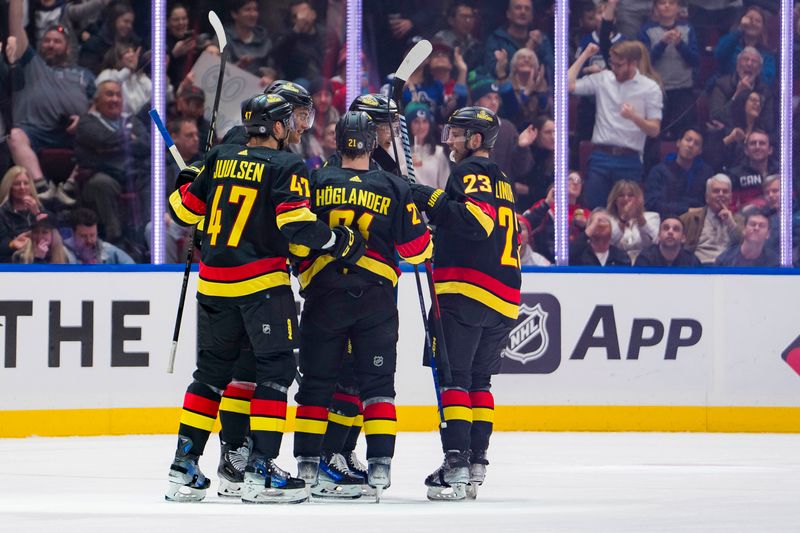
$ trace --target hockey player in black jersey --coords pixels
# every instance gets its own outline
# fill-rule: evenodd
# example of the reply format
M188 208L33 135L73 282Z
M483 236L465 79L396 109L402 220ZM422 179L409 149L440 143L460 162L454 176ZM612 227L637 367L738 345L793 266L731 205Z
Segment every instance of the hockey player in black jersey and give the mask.
M304 482L279 468L275 463L285 425L287 390L294 377L295 365L292 349L298 344L298 329L293 295L289 283L288 256L306 257L313 250L324 249L332 258L356 262L365 251L362 236L345 225L331 226L317 219L309 208L310 190L306 168L298 156L280 150L288 137L292 105L279 95L259 95L250 99L242 110L242 120L250 139L246 146L220 145L209 151L195 180L183 185L169 197L173 219L186 226L204 221L205 234L203 239L197 296L199 310L197 368L185 395L176 454L170 470L166 499L173 501L201 501L210 483L197 465L218 412L222 393L231 380L233 365L238 356L242 336L249 336L256 362L256 387L252 399L250 420L253 448L246 467L242 500L251 503L298 502L307 498Z
M494 401L490 391L491 376L500 370L500 352L518 315L521 283L517 218L514 209L513 184L488 156L499 131L497 118L490 110L480 107L467 107L454 111L443 131L442 141L449 146L455 165L444 191L421 185L412 185L415 201L436 227L433 277L440 304L442 325L453 381L442 384L441 399L447 424L440 432L445 459L441 467L425 479L429 498L435 500L462 500L467 497L474 497L485 476L489 440L492 430Z
M388 102L386 97L378 93L373 93L359 96L350 104L349 111L362 111L368 113L375 123L377 128L377 139L376 146L371 155L371 159L382 169L399 176L401 175L401 168L391 155L392 136L396 137L400 135L399 117L397 104L393 101Z
M342 480L338 471L329 468L331 462L328 456L324 468L319 468L322 442L330 416L328 409L335 391L340 366L349 339L360 399L364 407L364 427L367 441L368 483L379 492L390 485L390 465L394 450L396 430L394 378L398 332L398 315L394 292L399 274L395 251L408 262L419 264L433 255L430 235L416 208L408 184L401 178L382 170L369 170L370 155L376 141L376 126L366 112L352 111L344 114L337 125L337 147L342 157L342 168L328 166L315 171L311 180L312 212L332 226L345 225L359 232L367 242L367 252L354 264L342 262L327 252L313 253L299 264L299 278L305 301L301 319L300 367L303 379L295 399L298 403L294 447L300 477L311 483L325 483L341 497L357 497L361 495L360 481Z

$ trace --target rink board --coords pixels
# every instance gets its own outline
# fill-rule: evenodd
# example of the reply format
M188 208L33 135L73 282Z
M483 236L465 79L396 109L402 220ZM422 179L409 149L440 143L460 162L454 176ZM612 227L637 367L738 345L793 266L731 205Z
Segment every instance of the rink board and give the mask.
M796 275L738 275L565 272L540 270L523 274L523 313L504 351L502 373L493 379L498 430L800 432L800 376L785 362L799 356L793 349L800 331L797 306L793 304ZM99 271L38 272L4 271L0 277L0 388L0 436L168 433L175 431L182 397L193 370L196 330L194 297L187 298L174 375L165 373L182 274L173 268L149 269L137 267ZM420 365L423 331L413 274L405 273L399 283L400 332L397 384L399 430L424 431L436 429L437 417L430 371ZM190 287L197 282L193 272Z

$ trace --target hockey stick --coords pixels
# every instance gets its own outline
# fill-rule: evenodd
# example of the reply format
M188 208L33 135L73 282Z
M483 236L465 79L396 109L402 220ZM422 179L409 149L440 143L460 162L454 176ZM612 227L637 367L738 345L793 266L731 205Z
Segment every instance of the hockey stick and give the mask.
M220 66L214 101L206 144L204 153L209 153L213 140L226 63L227 39L221 22L215 11L209 11L208 17L217 37L220 50ZM174 326L172 342L167 372L173 373L176 353L180 331L185 300L194 250L194 244L197 230L195 226L192 233L188 248L178 307Z
M156 109L154 108L149 111L149 115L153 121L161 135L170 153L181 171L186 168L186 163L175 145L173 140L170 135Z
M410 150L410 144L406 122L403 114L402 93L406 82L409 78L432 52L432 44L426 40L422 40L411 49L398 68L389 90L387 105L391 124L391 101L396 98L399 114L408 181L416 182L415 170ZM441 428L447 428L441 397L441 390L436 360L437 358L433 345L427 318L421 280L418 265L413 265L425 336L426 349L429 355L436 396ZM446 351L441 333L441 326L439 322L439 345L442 350L442 356L446 359ZM395 138L393 133L391 137L395 160L399 162L399 155ZM429 286L434 297L435 291L432 284L432 277L429 276ZM445 368L446 372L446 380L450 381L449 368ZM435 320L440 320L438 313L434 312ZM425 261L427 273L430 261ZM438 311L438 301L434 307Z

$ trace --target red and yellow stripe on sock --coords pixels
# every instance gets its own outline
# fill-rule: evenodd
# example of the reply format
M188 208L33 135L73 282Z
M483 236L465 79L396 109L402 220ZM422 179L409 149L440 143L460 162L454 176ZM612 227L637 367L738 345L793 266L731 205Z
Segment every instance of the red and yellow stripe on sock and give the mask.
M472 405L473 421L470 436L471 441L470 445L470 449L476 452L484 452L488 449L490 437L493 429L494 413L494 399L492 393L488 391L471 391L469 394Z
M221 437L223 441L235 444L243 443L248 433L249 427L250 405L255 389L255 383L234 381L229 384L224 391L220 405L219 414L221 425Z
M250 422L251 434L254 441L254 448L260 453L270 458L277 457L286 422L287 403L283 400L269 400L253 398L251 402L250 415Z
M446 426L440 430L442 440L443 450L468 450L470 442L470 433L473 417L469 393L463 389L446 389L442 391L441 398Z
M364 401L364 430L367 442L367 458L382 457L393 457L394 453L397 428L396 410L392 398L382 398Z
M192 383L186 391L180 421L179 434L189 438L192 442L190 453L198 455L202 454L209 435L213 428L220 405L220 396L201 384Z
M330 414L327 407L318 406L298 405L296 412L295 425L294 456L315 456L320 454L321 444L326 431Z

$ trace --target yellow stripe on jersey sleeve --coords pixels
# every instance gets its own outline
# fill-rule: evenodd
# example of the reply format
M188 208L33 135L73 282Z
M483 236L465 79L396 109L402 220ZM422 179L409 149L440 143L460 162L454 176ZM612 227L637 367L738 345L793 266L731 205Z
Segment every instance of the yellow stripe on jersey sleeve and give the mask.
M488 238L491 234L494 229L494 222L490 216L483 211L476 205L468 201L465 205L469 213L473 215L486 232Z
M183 222L188 225L194 225L204 220L204 215L199 215L191 211L184 206L180 190L174 190L169 197L169 203L175 215Z
M281 213L276 216L276 222L279 229L283 227L284 225L295 222L313 222L317 220L317 216L306 207L299 207L301 208L294 209Z

